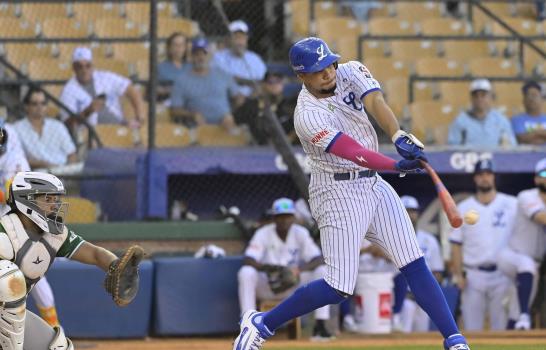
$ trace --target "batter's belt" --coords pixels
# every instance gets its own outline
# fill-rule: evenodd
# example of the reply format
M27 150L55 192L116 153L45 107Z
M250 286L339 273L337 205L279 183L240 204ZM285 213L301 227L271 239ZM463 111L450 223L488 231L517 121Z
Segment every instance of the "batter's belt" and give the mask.
M355 172L339 173L335 173L333 176L334 180L337 181L352 180L365 177L373 177L378 173L374 170L362 170L364 171Z

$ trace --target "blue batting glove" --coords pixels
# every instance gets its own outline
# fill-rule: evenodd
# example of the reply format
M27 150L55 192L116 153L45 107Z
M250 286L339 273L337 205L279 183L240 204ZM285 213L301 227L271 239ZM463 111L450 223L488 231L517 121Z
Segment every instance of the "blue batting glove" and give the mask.
M399 161L395 164L395 169L400 172L403 173L419 173L423 167L419 159L411 160L404 159Z
M411 160L420 159L426 161L428 161L423 151L424 145L413 135L400 130L393 135L392 140L395 146L398 153L405 159Z

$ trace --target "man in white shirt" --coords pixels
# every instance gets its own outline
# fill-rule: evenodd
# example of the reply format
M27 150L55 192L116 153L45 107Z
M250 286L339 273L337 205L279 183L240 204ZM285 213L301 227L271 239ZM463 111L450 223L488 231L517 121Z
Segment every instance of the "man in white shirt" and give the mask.
M32 168L48 168L77 162L78 158L76 152L76 148L66 127L63 123L59 121L46 116L47 106L47 99L44 93L38 89L31 87L23 99L26 114L26 118L18 121L13 125L21 142L29 163Z
M78 47L73 51L72 62L74 75L64 86L60 99L71 111L87 121L90 125L103 124L127 124L132 128L138 128L145 120L145 113L143 100L139 92L131 83L129 79L112 72L95 69L92 62L93 58L91 50L86 47ZM124 116L120 102L120 97L127 96L134 111L136 119L128 120ZM68 113L62 113L63 119L68 119Z
M499 252L504 248L513 228L517 205L515 197L496 191L495 178L492 161L488 159L479 161L475 167L473 178L476 188L476 194L459 203L458 208L461 213L465 213L471 210L476 210L479 214L480 219L474 225L466 224L452 231L449 238L451 243L453 273L455 282L462 292L461 299L461 307L465 330L483 330L485 315L489 313L490 329L495 330L505 330L507 317L503 302L508 292L510 285L510 281L499 269L497 265Z
M520 315L515 324L515 329L526 330L531 329L531 320L529 312L529 306L536 291L537 283L538 267L543 259L546 249L546 157L537 163L535 167L535 182L536 188L525 190L519 193L517 197L517 212L514 227L507 246L499 254L498 262L500 270L513 280L517 281L517 296Z
M255 91L254 87L258 85L264 78L267 68L265 64L259 55L247 49L248 43L248 35L249 29L247 24L241 20L237 20L229 23L229 30L231 34L230 39L230 47L219 51L215 54L212 64L223 70L234 77L239 87L237 93L244 96L249 96Z
M325 276L326 270L320 249L312 239L308 230L302 226L295 224L295 206L293 201L287 198L280 198L273 203L272 210L274 222L264 226L257 230L245 251L244 265L239 271L238 276L241 316L248 310L256 309L256 299L264 300L275 299L281 300L292 293L299 286L311 281ZM267 275L264 271L270 265L289 267L295 275L299 276L300 284L277 294L273 292L269 284ZM315 310L316 323L313 332L313 340L326 340L332 338L331 334L326 330L324 322L330 318L329 305Z

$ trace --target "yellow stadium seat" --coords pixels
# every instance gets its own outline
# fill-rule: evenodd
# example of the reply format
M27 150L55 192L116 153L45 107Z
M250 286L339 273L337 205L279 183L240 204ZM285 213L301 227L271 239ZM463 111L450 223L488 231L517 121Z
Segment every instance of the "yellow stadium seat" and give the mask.
M376 79L381 83L381 82L391 78L400 77L408 77L410 73L410 68L408 63L402 60L397 59L393 58L372 58L365 59L363 63L370 71L372 75Z
M346 35L352 37L359 37L357 36L363 32L362 27L359 22L349 17L329 17L325 18L318 18L316 21L316 31L318 36L324 40L330 45L334 45L338 37L341 37Z
M521 3L517 3L516 5L516 9L517 17L530 19L535 20L536 20L537 16L536 8L536 4L535 4L531 2L523 2Z
M384 41L376 40L370 40L368 39L361 42L362 48L362 52L363 56L362 59L365 60L368 58L377 57L385 57L385 50Z
M292 0L289 2L290 10L290 14L292 30L297 36L307 36L311 33L310 22L310 0ZM315 6L314 10L315 15L315 19L331 17L335 17L337 14L335 3L332 1L320 1L314 2Z
M71 224L77 224L92 223L96 222L99 215L99 210L97 204L85 198L72 196L68 196L64 198L68 205L68 209L66 217L64 218L66 223Z
M144 80L148 80L149 76L149 60L147 59L140 59L142 60L137 60L135 63L135 70L137 75L139 79Z
M0 3L0 18L4 19L10 17L15 17L17 16L16 9L16 4L11 4L4 2L5 3Z
M415 2L399 1L395 3L395 10L397 19L406 19L411 21L418 22L428 18L437 17L441 17L441 10L438 2L426 1L428 2Z
M453 82L445 81L439 83L439 90L442 102L449 104L453 106L457 109L462 109L467 108L470 104L470 93L469 89L470 81L457 82Z
M149 57L149 46L144 43L113 43L112 46L113 57L118 60L124 61L129 63L134 62L140 59L145 59Z
M404 116L404 109L407 104L408 106L408 78L402 77L387 79L382 86L382 89L385 96L386 101L393 111L396 117L401 121Z
M55 84L57 85L44 85L43 88L49 93L58 99L60 96L64 87L63 85L59 85Z
M68 17L69 13L66 5L62 3L56 3L42 4L34 2L22 2L21 7L21 14L23 18L33 23L39 23L43 22L46 18L61 17Z
M78 21L74 19L63 17L58 17L56 18L49 18L43 21L42 26L42 35L47 38L85 38L89 36L89 31L87 26Z
M515 15L515 9L514 4L507 2L481 2L481 4L488 9L494 14L499 17L509 17ZM474 6L473 17L473 22L474 32L478 33L483 31L491 27L493 20L488 16L480 9Z
M534 20L520 18L505 17L501 18L507 25L520 34L526 36L536 36L541 34L541 29L539 24ZM518 49L518 44L516 40L510 41L494 41L493 43L499 52L503 53L506 48L509 54L515 54ZM492 34L499 36L511 36L512 34L497 22L493 22L492 25Z
M134 38L142 36L141 30L138 25L123 18L101 18L96 20L94 24L94 33L100 38L112 38L117 37L130 38Z
M546 61L546 59L537 52L530 47L526 45L523 47L524 69L525 74L529 75L533 75L536 69L540 67L540 64ZM539 47L543 52L546 52L546 41L533 41L533 43Z
M460 62L466 62L471 59L481 57L486 57L490 56L491 50L489 45L487 41L483 40L470 40L452 41L446 40L441 44L444 58L456 60Z
M77 2L73 4L73 9L74 17L84 23L91 23L103 18L113 18L120 17L120 8L118 4L114 2L106 1L102 3L93 3Z
M70 65L63 63L56 59L52 58L34 58L29 61L28 66L28 74L31 79L38 80L67 80L71 78L72 74L72 70Z
M441 144L445 144L447 137L447 132L449 126L456 116L458 112L453 106L437 101L419 101L411 104L409 108L411 119L411 132L419 139L428 144L432 143Z
M36 27L33 23L23 20L16 18L3 18L0 22L0 38L32 38L36 36L37 32Z
M247 133L243 132L243 130L237 135L230 134L226 129L219 125L209 125L208 124L197 127L197 137L196 139L198 144L204 146L243 146L247 145L249 141L249 137Z
M189 145L195 141L196 130L191 130L179 124L162 122L160 123L156 123L155 128L155 146L159 148L178 147L184 147ZM142 138L147 140L147 134Z
M521 82L493 82L493 88L495 96L495 107L505 114L507 117L511 117L516 114L523 111L523 98L521 90L523 83Z
M510 60L499 58L487 57L489 58L478 58L474 59L469 62L469 67L470 73L474 76L479 77L483 76L488 77L501 77L514 76L519 73L519 69L516 63Z
M447 59L449 58L431 57L418 59L415 63L415 71L417 75L424 76L448 76L452 77L463 76L465 72L464 66L455 60Z
M145 2L126 2L124 8L125 16L130 20L140 24L149 24L150 18L150 4ZM159 17L174 17L176 14L176 8L175 3L165 2L159 2L157 5L157 12Z
M97 133L104 147L113 148L132 148L134 144L133 134L133 130L125 126L120 125L116 124L99 124L95 126L95 130Z
M188 19L182 18L177 18L159 17L158 22L157 35L161 38L166 38L175 32L180 32L184 34L189 37L192 37L197 35L199 31L199 27L197 22Z
M396 18L387 18L379 17L370 19L367 24L367 33L373 35L415 35L416 33L415 27L413 23L409 21L405 20L401 20Z
M467 26L464 21L456 20L445 18L427 18L420 22L421 34L426 35L463 35L467 34Z
M94 59L93 64L95 68L100 70L104 70L116 73L125 77L130 77L130 72L129 67L127 63L123 61L110 58L102 58L98 59Z
M7 59L11 64L20 69L29 62L32 58L46 58L51 57L51 47L46 44L24 43L7 43L3 45L5 50L5 55Z
M422 41L394 41L394 40L390 42L390 56L396 59L407 60L414 60L425 57L436 57L438 50L435 42L426 40Z

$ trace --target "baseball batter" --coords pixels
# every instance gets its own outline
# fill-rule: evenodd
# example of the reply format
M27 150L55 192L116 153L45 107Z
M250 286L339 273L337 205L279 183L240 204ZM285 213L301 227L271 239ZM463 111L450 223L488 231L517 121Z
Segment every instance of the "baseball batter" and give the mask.
M0 190L4 198L0 204L1 213L6 213L10 210L9 206L4 205L7 195L7 190L6 186L16 173L22 171L30 171L30 167L27 160L17 134L11 125L0 122ZM41 316L47 323L53 327L60 325L58 320L54 297L52 290L45 276L35 285L30 294L35 301Z
M63 217L66 213L66 204L63 200L65 189L61 181L53 175L35 172L18 172L13 179L7 203L12 211L0 217L0 312L2 320L0 324L0 345L3 350L38 350L49 349L66 350L73 349L72 341L65 337L61 327L52 328L26 309L26 298L31 289L46 273L56 257L66 257L83 263L95 265L108 272L107 277L118 271L119 260L114 254L107 250L86 242L82 238L66 228L63 222ZM130 287L138 289L138 280ZM109 286L110 280L106 279L105 285Z
M320 230L323 254L327 268L326 277L302 286L275 308L264 314L250 309L241 318L241 331L234 343L234 350L260 349L267 338L273 336L275 330L288 320L329 304L338 304L354 292L358 273L359 253L364 237L381 247L404 275L419 304L437 325L445 339L443 348L451 350L465 350L469 348L465 339L459 332L440 288L425 262L408 215L394 189L377 174L377 169L402 172L416 172L421 168L420 159L426 160L422 143L413 136L400 130L397 120L383 98L379 84L365 66L358 62L338 63L340 56L331 52L324 40L310 37L300 40L292 46L289 53L290 65L303 83L294 116L295 130L310 160L311 178L309 189L311 210ZM368 114L374 117L383 130L391 137L398 152L404 159L397 161L378 153L377 135L368 118Z
M470 210L476 210L479 214L480 219L473 225L466 224L450 232L450 241L452 245L452 259L454 276L456 283L462 292L461 299L461 309L465 330L483 330L485 315L489 314L490 327L494 330L505 330L507 319L505 307L503 302L509 290L510 282L506 276L498 269L497 262L499 251L504 247L513 228L516 209L516 198L496 191L492 160L481 160L476 164L473 177L476 188L476 195L470 197L459 203L458 207L461 213L465 213Z
M271 281L267 273L268 266L288 267L298 279L300 285L325 276L326 269L322 257L321 251L305 227L295 224L295 216L296 210L294 202L287 198L280 198L273 203L272 210L274 222L257 230L245 251L245 260L243 266L238 272L239 298L242 316L246 311L256 309L256 299L265 300L283 299L294 291L298 284L283 288L276 293L271 285L278 281ZM325 323L330 317L330 306L325 306L315 311L316 324L314 325L312 340L327 340L333 337L326 328Z
M516 282L520 315L515 324L515 329L527 330L531 328L531 319L529 313L529 306L536 288L538 269L545 253L546 239L546 157L537 163L535 167L535 182L536 188L522 191L517 195L517 212L514 227L507 246L500 252L498 261L499 269Z

